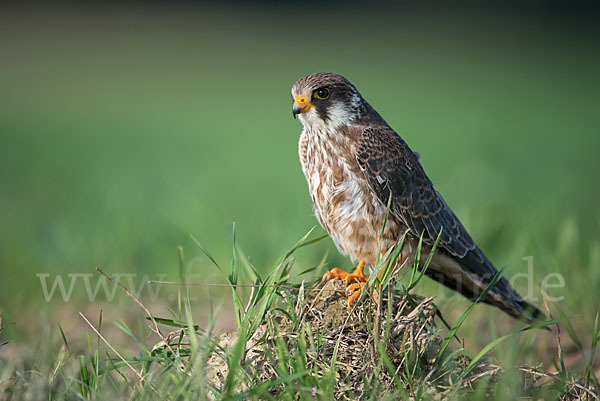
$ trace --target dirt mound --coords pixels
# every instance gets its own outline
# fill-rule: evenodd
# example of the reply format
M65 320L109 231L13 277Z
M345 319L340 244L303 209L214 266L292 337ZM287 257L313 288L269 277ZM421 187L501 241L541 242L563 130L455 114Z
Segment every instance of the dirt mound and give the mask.
M277 398L285 389L310 394L312 398L359 399L367 398L420 399L426 393L428 399L456 398L460 392L469 393L480 380L484 384L483 391L493 394L493 385L502 369L491 357L483 357L472 369L469 357L448 347L442 352L443 342L437 322L439 315L432 298L425 298L389 290L381 296L380 305L367 296L352 309L348 309L344 282L336 280L314 284L305 294L304 288L281 290L285 305L267 312L264 320L241 347L236 333L226 333L215 339L199 332L205 363L201 364L206 382L217 393L228 392L244 399L244 394L252 394L252 398ZM548 389L558 385L562 390L559 398L565 400L598 399L596 391L575 380L562 382L558 376L544 371L539 367L523 366L515 368L521 373L524 393L545 394ZM153 347L156 353L175 349L180 356L180 364L190 352L186 330L178 330L167 336L168 347L162 342ZM295 381L303 374L311 378L300 383ZM325 396L316 394L325 387L331 391ZM229 375L229 366L237 366L234 376ZM331 381L329 386L322 384L323 379Z
M433 322L437 312L431 298L420 299L392 294L392 304L388 314L388 294L383 296L381 306L368 298L352 310L348 309L344 283L337 279L312 286L306 297L299 296L295 300L295 317L275 312L258 329L247 344L245 369L261 381L277 379L277 372L273 365L273 354L279 340L283 340L291 353L296 352L300 335L310 344L306 347L307 365L323 375L329 370L335 354L336 378L336 399L346 399L350 393L359 398L367 391L371 391L375 374L381 392L386 393L396 390L396 384L381 360L380 352L383 348L396 370L408 362L412 368L424 371L430 370L442 343ZM207 380L217 388L222 388L227 374L227 365L220 354L214 353L208 361ZM236 342L235 334L224 334L220 339L219 346L226 350Z

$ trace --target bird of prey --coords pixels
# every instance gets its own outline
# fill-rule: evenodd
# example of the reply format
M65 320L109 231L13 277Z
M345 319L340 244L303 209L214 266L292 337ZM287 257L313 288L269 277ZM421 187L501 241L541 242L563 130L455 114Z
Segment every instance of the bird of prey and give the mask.
M425 275L475 301L497 274L497 270L473 240L457 217L434 187L420 163L419 157L362 96L354 85L341 75L330 73L313 73L300 78L292 87L293 115L304 125L299 141L299 154L303 172L307 180L317 219L327 231L339 250L359 264L351 275L337 268L327 272L323 279L346 279L349 306L355 302L367 278L363 271L365 264L375 268L376 261L397 245L405 232L406 237L396 265L397 269L407 260L414 259L419 239L422 235L424 252L429 252L440 234L439 242ZM542 313L521 298L505 278L501 278L482 300L499 308L513 317L528 321L536 320ZM382 234L386 214L388 218ZM387 205L390 198L389 216Z

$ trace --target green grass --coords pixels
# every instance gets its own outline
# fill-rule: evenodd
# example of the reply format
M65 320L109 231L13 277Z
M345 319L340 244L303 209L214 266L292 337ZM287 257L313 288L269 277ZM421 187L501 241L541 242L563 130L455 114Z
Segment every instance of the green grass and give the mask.
M236 243L249 252L238 260L245 281L266 276L280 252L316 223L295 150L301 125L291 118L289 89L298 76L321 69L344 73L420 155L428 174L484 251L509 278L528 269L524 257L534 256L534 304L544 307L538 290L545 276L555 272L565 278L565 286L549 289L550 295L563 298L560 312L550 303L554 318L571 319L562 332L565 369L591 372L599 366L589 357L597 346L597 324L593 323L600 304L600 219L597 151L600 147L597 120L600 60L596 27L588 21L548 15L371 8L366 20L364 10L351 9L323 25L310 23L298 30L298 10L157 9L11 9L0 14L0 91L0 314L0 380L17 376L18 388L44 372L45 379L27 390L52 391L56 379L74 391L81 383L65 384L79 375L53 370L67 354L79 373L87 365L88 388L94 376L93 350L78 333L83 329L79 310L98 317L102 307L108 337L124 347L129 357L138 343L105 321L117 322L145 341L146 325L126 296L89 302L83 287L76 285L70 303L56 297L45 303L37 274L93 274L97 265L110 274L138 274L134 284L139 287L143 275L174 281L197 280L226 283L237 278L220 274L187 234L197 237L224 270L231 252L231 222L237 222ZM487 306L476 306L458 331L470 356L518 328L513 321ZM217 333L244 320L232 311L232 295L223 288L189 287L194 318L205 329L212 315ZM529 331L502 341L500 357L515 365L558 362L555 339ZM301 272L315 266L350 268L350 261L341 257L329 239L301 249L289 278L295 285L303 279ZM450 323L457 320L470 303L424 278L413 291L433 296ZM178 289L164 285L153 308L188 321ZM175 256L179 245L186 249L185 278ZM72 350L62 349L61 324ZM525 283L516 281L518 292L528 293ZM44 344L43 351L31 353L32 344Z
M289 280L297 251L324 239L320 237L309 239L310 231L279 258L264 277L241 258L244 254L234 243L229 274L238 324L237 336L226 344L213 331L215 321L213 316L203 330L194 320L188 287L180 288L181 310L171 312L172 318L160 318L151 314L145 318L153 323L138 333L118 323L128 347L138 346L137 352L120 352L106 337L102 310L96 323L80 314L92 332L84 335L84 345L76 349L69 343L82 334L61 332L63 344L60 348L49 338L42 345L58 351L50 358L40 359L26 372L10 364L3 366L0 388L5 399L37 398L42 395L50 399L121 399L216 400L275 399L281 400L318 399L326 400L340 395L346 399L356 399L356 394L349 390L340 390L335 350L329 368L307 362L319 354L320 340L303 321L302 307L305 284L294 286ZM464 349L460 347L451 353L445 351L471 312L470 306L448 330L432 365L426 371L418 360L423 356L406 354L404 369L397 369L384 346L376 339L379 358L372 371L365 372L363 379L367 389L360 399L369 400L408 398L422 400L435 399L435 392L444 393L444 399L488 399L491 393L498 399L526 397L530 399L553 399L573 389L573 383L579 381L578 391L593 391L587 397L594 397L593 387L598 385L591 363L599 337L596 319L589 361L584 369L562 370L556 377L545 374L550 380L525 386L522 374L515 374L515 361L498 365L490 365L490 357L482 358L505 340L513 340L512 349L523 349L517 334L560 322L568 326L568 320L564 317L526 327L492 341L461 370L456 371L453 360ZM279 324L273 319L274 313L283 313L293 324L293 340L281 338ZM254 365L247 353L251 348L250 340L256 341L262 337L262 349L266 356L260 365ZM214 387L214 380L206 376L216 364L225 366L222 386ZM248 297L241 294L240 280L231 279L250 276L254 278L244 282L256 285ZM470 374L476 369L478 375L489 370L489 366L498 367L499 371L492 380L475 378ZM379 381L379 374L386 370L396 385L393 391L382 392L389 384ZM387 307L383 342L389 334L392 309ZM502 276L500 271L481 296ZM524 367L529 372L544 372L542 368ZM156 343L152 348L147 345L149 333ZM265 378L266 366L270 366L273 372ZM417 272L416 263L411 273L406 275L412 277ZM24 357L35 359L30 349ZM183 279L187 273L184 267L180 272ZM261 335L257 331L259 326L265 327ZM308 273L319 273L317 269L309 269ZM168 328L176 328L174 332L166 334ZM367 330L379 330L374 325ZM210 254L198 243L204 253ZM380 291L386 291L383 282Z

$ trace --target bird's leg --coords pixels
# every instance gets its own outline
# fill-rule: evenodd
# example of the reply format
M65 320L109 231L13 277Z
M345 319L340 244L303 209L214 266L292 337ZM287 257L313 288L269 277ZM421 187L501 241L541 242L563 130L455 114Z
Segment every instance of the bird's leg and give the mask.
M359 297L369 278L364 274L364 262L362 259L352 273L348 273L336 267L329 271L323 276L322 281L326 281L334 279L345 280L346 282L346 294L348 298L348 305L350 308ZM372 294L375 301L378 302L377 290Z

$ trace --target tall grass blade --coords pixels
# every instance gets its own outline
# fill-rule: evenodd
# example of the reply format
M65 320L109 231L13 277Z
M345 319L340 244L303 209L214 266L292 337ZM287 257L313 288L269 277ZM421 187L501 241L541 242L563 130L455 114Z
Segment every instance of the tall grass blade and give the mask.
M594 361L597 350L598 344L600 341L599 312L597 312L595 319L590 353L589 360L586 367L585 373L586 383L586 387L590 388L590 382L594 382L593 383L596 389L600 389L600 384L598 379L595 374L594 369Z
M562 309L557 305L555 305L559 314L560 320L563 324L572 340L580 352L583 348L577 336L573 327L570 322L570 320L566 315Z
M192 234L188 234L193 241L200 249L209 259L219 270L222 270L218 263L217 262L213 257L200 242L199 240L195 238Z
M537 329L551 325L556 323L560 321L560 319L553 319L548 321L538 322L531 325L521 329L514 331L502 336L497 338L485 346L471 361L463 371L460 376L461 380L465 378L476 366L479 360L486 354L491 350L504 341L509 338L519 333L525 332L533 329Z
M439 243L442 234L443 226L439 232L437 237L432 247L427 259L424 264L420 270L418 264L415 264L415 270L412 271L418 270L418 276L413 280L414 275L412 276L406 291L408 292L413 289L418 284L425 274L433 258L435 252ZM421 236L419 246L423 237Z
M439 365L442 357L451 340L467 317L471 312L475 305L481 301L485 296L496 284L500 279L504 273L507 268L507 266L502 267L478 297L475 302L471 304L459 318L452 327L444 339L440 348L438 352L433 365L439 368L443 367Z

